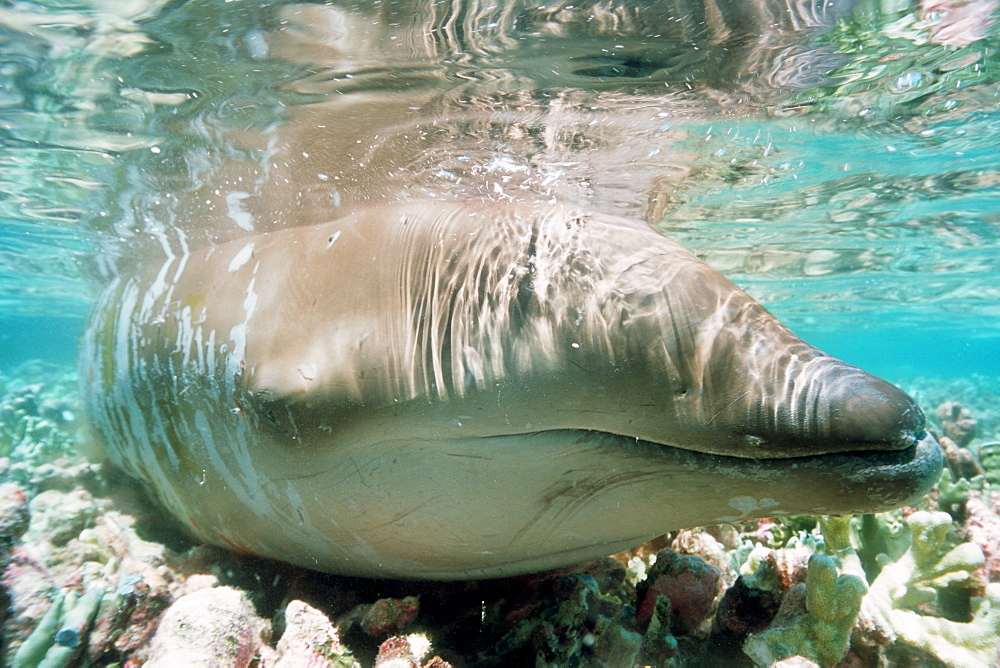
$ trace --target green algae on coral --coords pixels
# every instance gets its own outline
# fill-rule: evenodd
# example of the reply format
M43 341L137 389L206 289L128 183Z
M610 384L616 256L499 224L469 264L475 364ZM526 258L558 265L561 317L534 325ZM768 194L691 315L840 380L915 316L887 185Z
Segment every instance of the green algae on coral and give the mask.
M758 665L765 666L796 655L805 657L823 665L838 663L848 650L851 631L860 610L865 588L864 581L853 575L838 575L835 560L821 555L814 555L809 560L805 583L796 587L804 590L804 609L794 610L786 609L795 605L797 595L787 595L770 629L749 636L743 647L744 651Z
M84 640L105 593L105 587L98 585L92 587L79 597L72 591L58 590L49 609L39 622L33 632L18 649L12 660L12 668L62 668L69 665L84 648Z

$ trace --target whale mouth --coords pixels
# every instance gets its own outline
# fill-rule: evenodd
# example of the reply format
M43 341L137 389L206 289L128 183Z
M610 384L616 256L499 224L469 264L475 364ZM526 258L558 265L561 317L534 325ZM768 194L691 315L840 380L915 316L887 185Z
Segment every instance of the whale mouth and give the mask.
M880 512L897 508L914 502L930 491L939 479L943 468L943 456L941 448L933 434L924 431L910 437L910 445L904 448L872 449L870 442L859 448L819 454L752 458L707 453L643 441L636 443L652 450L653 456L671 459L670 466L693 471L710 471L715 475L757 482L762 486L789 485L802 489L802 505L791 512L777 512L773 514L854 514Z

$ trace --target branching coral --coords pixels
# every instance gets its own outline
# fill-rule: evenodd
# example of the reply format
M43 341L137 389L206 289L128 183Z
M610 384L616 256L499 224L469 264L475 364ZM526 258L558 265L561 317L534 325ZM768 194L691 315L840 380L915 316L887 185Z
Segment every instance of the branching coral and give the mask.
M27 378L7 379L0 377L0 482L13 480L29 491L55 487L66 488L72 486L72 481L64 477L70 460L77 466L84 466L85 462L78 451L80 443L79 400L76 394L76 374L63 374L54 379L43 369L37 369L25 362L16 373ZM27 382L28 378L44 382Z
M787 594L775 620L770 628L760 633L750 635L743 647L745 653L759 665L767 665L797 655L811 659L823 665L837 663L847 651L850 635L860 608L866 585L861 579L852 575L838 575L834 559L815 554L809 561L805 583L795 587Z
M946 512L914 512L907 520L913 535L912 548L898 560L885 565L863 600L863 614L889 641L899 641L926 651L949 665L990 665L997 659L997 639L1000 634L1000 584L988 585L985 597L971 621L962 622L919 614L914 609L920 606L936 603L940 591L951 585L976 587L975 571L985 563L981 548L971 543L963 543L947 550L947 535L951 528L951 518Z
M970 492L984 490L986 483L986 477L977 477L970 479L953 476L950 470L945 468L938 484L938 507L942 510L947 512L954 518L960 519L964 516L965 505L969 498Z
M1000 490L1000 441L981 443L978 448L980 461L985 471L985 477L989 484Z
M11 456L22 459L29 459L38 463L46 457L62 454L72 449L75 406L70 400L48 397L41 386L36 384L16 388L0 398L0 456Z

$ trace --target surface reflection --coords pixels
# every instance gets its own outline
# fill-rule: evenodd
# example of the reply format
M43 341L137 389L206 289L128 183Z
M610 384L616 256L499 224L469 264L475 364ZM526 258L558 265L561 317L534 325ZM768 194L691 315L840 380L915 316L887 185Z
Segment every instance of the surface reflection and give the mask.
M26 309L20 288L43 274L69 278L39 290L53 298L33 304L35 310L81 304L82 282L72 279L77 261L102 281L147 253L179 253L261 231L330 220L350 208L379 202L430 199L559 200L650 221L731 276L786 318L839 312L838 324L861 323L875 307L886 307L885 322L939 320L942 313L972 313L977 327L996 314L997 179L996 54L992 3L902 2L894 13L875 2L626 2L499 3L398 1L327 4L198 2L37 5L32 11L5 10L0 213L33 231L3 238L5 280L0 295L12 309Z

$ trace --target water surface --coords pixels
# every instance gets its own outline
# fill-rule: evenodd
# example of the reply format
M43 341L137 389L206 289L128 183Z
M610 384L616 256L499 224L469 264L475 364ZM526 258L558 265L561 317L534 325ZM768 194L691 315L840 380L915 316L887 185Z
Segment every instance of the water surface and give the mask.
M695 2L639 2L609 10L601 3L341 3L335 7L258 2L90 3L81 1L24 5L3 10L0 116L0 365L11 366L27 356L67 361L96 288L138 254L173 253L258 231L331 218L355 203L422 197L553 197L651 221L751 292L802 336L828 351L883 375L1000 375L1000 182L997 31L987 16L963 32L919 11L918 2L886 15L863 3L775 18L766 3L744 3L742 12L712 18ZM381 117L358 117L367 95L386 100ZM274 185L282 178L298 179L295 189L276 196Z

